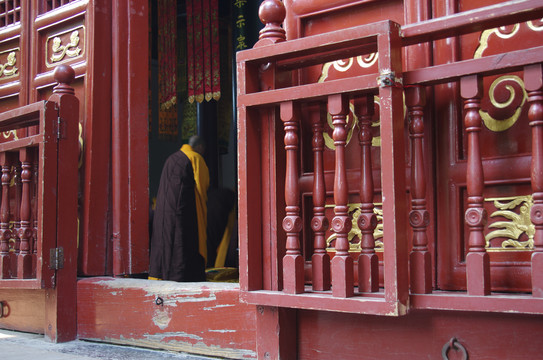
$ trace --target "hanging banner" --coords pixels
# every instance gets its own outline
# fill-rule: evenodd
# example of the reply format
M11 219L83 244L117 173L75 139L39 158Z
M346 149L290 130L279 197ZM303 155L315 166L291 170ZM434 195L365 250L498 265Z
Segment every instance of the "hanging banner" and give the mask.
M178 134L177 127L177 51L177 0L160 0L157 5L158 19L159 26L158 33L159 87L159 125L158 134L160 139L167 140L175 140Z

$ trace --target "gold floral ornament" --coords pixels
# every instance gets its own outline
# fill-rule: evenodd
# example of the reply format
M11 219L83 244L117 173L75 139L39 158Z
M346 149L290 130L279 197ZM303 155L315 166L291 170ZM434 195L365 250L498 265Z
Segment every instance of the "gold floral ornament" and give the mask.
M532 223L530 217L530 211L533 204L532 196L528 195L509 198L501 198L485 199L485 201L492 201L497 210L490 215L491 218L500 217L507 219L490 223L489 228L497 228L497 230L492 231L485 236L486 244L486 248L497 248L490 245L491 239L500 238L508 239L501 242L501 249L518 250L529 250L533 249L534 241L535 227ZM520 238L522 234L526 234L527 240L521 242ZM518 208L518 212L514 210Z
M351 230L348 234L349 248L349 252L360 252L361 250L360 240L362 236L362 232L358 226L358 218L361 214L360 203L353 204L348 204L348 211L352 218L352 226ZM378 222L373 234L375 241L375 250L382 250L384 245L382 241L377 239L383 239L383 213L382 209L376 205L382 206L382 204L374 204L374 211ZM327 247L327 251L334 251L332 243L338 236L333 232L326 240ZM332 208L335 206L333 205L326 205L325 208Z
M62 45L62 41L60 37L54 37L53 42L52 49L53 53L50 58L51 62L57 62L63 60L65 56L71 57L75 57L80 54L81 50L78 46L80 40L79 35L79 30L74 30L70 36L70 42L66 45Z
M16 61L16 55L15 51L11 51L8 55L6 61L7 59L6 63L0 65L0 77L2 76L6 76L6 77L15 75L17 73L18 69L19 68L15 67Z

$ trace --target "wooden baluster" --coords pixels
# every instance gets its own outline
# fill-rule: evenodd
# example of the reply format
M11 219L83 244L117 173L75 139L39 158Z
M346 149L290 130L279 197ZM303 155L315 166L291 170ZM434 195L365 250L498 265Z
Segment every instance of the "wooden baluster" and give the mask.
M32 233L32 265L33 273L32 277L36 277L37 265L37 258L38 230L38 208L39 178L38 173L39 169L39 165L38 161L33 161L33 180L32 211L33 224ZM39 152L37 147L34 152L34 159L39 159Z
M286 245L286 253L283 259L283 290L288 293L302 293L304 290L304 262L300 248L300 232L302 228L302 221L300 215L298 175L298 156L299 140L298 136L299 122L299 109L297 105L291 102L285 102L280 104L280 115L284 125L285 134L284 139L286 155L285 195L286 211L286 215L283 221L283 228L287 234Z
M11 261L9 249L9 241L11 237L11 232L9 228L10 214L9 186L11 181L11 158L8 153L2 152L0 155L0 164L2 171L1 181L2 185L2 197L0 211L0 270L1 268L0 278L5 279L9 279L11 276Z
M347 176L345 160L345 151L347 135L346 124L346 117L348 113L349 106L348 97L342 94L332 95L328 97L328 111L332 117L332 122L334 126L333 137L335 148L335 167L334 188L335 216L332 221L332 227L336 235L335 245L336 253L331 262L332 286L332 292L334 297L349 297L353 295L354 291L353 261L349 254L349 246L348 235L352 227L352 221L348 211L348 191Z
M313 146L314 170L313 193L313 211L314 215L312 219L311 226L314 233L314 252L312 256L312 282L313 290L318 291L325 291L330 289L330 258L326 250L326 243L325 232L329 225L328 220L325 215L325 207L326 191L324 173L324 165L323 161L324 143L323 133L324 129L324 119L326 113L322 115L320 111L313 119L312 125L313 129Z
M466 261L467 290L469 295L490 295L490 267L489 256L485 248L486 243L483 230L487 220L487 213L484 207L483 191L484 187L484 177L480 145L480 134L482 122L479 112L480 106L480 101L483 91L481 78L477 75L461 77L461 95L465 100L464 106L465 112L464 122L467 134L467 141L468 151L466 184L467 182L467 209L465 213L465 219L469 229L469 248Z
M19 235L20 225L20 208L22 188L21 179L20 177L21 171L20 163L18 159L12 159L14 164L13 169L13 181L15 189L15 208L12 212L13 219L12 234L12 238L14 241L14 252L12 258L12 277L17 277L17 258L20 253L20 239Z
M379 291L379 277L378 258L375 252L375 246L374 231L377 225L377 218L374 212L374 187L371 155L372 137L372 119L374 112L374 97L371 93L363 97L355 100L355 108L356 114L359 120L359 141L361 150L360 169L360 214L357 220L357 224L361 232L361 252L358 258L358 284L360 292L375 292Z
M410 257L410 282L412 292L418 294L424 294L431 293L432 289L432 278L431 255L428 249L427 227L430 221L429 213L426 208L426 183L424 161L424 150L423 146L424 130L423 111L426 101L424 87L417 86L405 88L405 95L410 121L411 155L412 160L411 169L411 201L412 209L409 215L410 224L413 230L413 247Z
M32 257L30 251L30 242L32 239L31 214L30 193L30 189L32 178L32 160L31 151L27 148L20 149L20 159L22 166L21 176L22 186L21 204L20 211L21 227L19 232L19 236L21 240L20 245L20 253L18 257L18 278L30 278L32 275Z
M535 227L534 242L534 249L531 260L532 282L532 295L536 297L543 297L543 64L535 64L524 68L524 74L525 88L528 93L528 99L529 109L528 116L532 130L532 149L531 180L533 195L533 204L530 215L531 220Z

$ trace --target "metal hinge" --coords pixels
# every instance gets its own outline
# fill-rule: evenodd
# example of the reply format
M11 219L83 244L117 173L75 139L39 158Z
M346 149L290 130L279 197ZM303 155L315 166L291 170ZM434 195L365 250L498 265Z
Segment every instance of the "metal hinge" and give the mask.
M60 116L58 117L57 118L57 129L56 127L57 135L57 139L64 139L66 138L65 133L65 122Z
M64 264L64 258L63 249L64 248L60 247L58 248L54 248L50 249L50 257L49 268L53 270L58 270L63 268Z

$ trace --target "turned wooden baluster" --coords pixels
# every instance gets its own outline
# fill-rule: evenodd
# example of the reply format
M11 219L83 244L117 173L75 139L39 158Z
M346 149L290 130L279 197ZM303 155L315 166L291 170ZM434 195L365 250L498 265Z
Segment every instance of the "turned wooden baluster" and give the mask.
M347 96L340 94L336 95L332 95L328 97L328 111L332 117L332 122L334 126L333 137L335 148L335 167L334 188L335 216L332 221L332 228L336 235L335 245L336 253L331 262L332 284L332 292L334 297L348 297L352 296L354 292L353 283L353 261L349 254L349 246L348 235L352 227L352 221L348 211L348 191L347 176L345 160L345 151L347 135L346 122L346 117L348 113L349 105Z
M11 237L11 232L9 228L10 214L9 187L11 180L11 158L8 153L2 152L0 155L0 164L2 171L1 181L2 185L2 196L0 212L0 262L1 268L0 278L7 279L11 277L11 262L9 248L9 241Z
M467 209L465 213L465 219L469 229L469 248L466 261L467 290L469 295L490 295L490 269L489 256L485 248L486 243L483 230L487 220L487 213L484 207L483 191L484 187L484 177L480 145L480 135L482 120L479 113L480 107L480 101L483 91L481 78L477 75L461 77L461 95L465 100L464 104L465 114L464 121L467 134L467 141L468 151L466 184L467 182Z
M405 96L410 122L411 154L412 161L411 168L411 201L412 209L409 215L410 224L413 230L413 247L410 257L410 278L411 292L419 294L424 294L432 292L432 278L431 255L428 249L427 227L430 221L429 213L426 208L426 183L424 163L424 150L423 146L424 130L423 111L426 101L424 87L417 86L405 88Z
M299 140L298 136L299 122L299 110L296 104L289 102L285 102L280 104L280 115L284 125L285 134L284 139L286 155L285 195L286 211L286 215L283 221L283 228L287 234L286 245L286 253L283 259L283 290L288 293L302 293L304 290L304 262L300 248L300 232L302 228L302 221L300 215L298 176L298 156Z
M32 189L33 187L32 204L32 216L33 220L32 239L32 261L33 277L37 276L36 275L37 267L37 255L38 233L38 201L39 185L38 181L39 181L38 173L39 169L39 165L38 161L33 161L33 182ZM39 153L37 147L34 153L35 159L39 159Z
M18 159L12 157L12 163L16 164L12 168L13 170L12 179L15 189L15 208L12 210L13 224L11 231L12 239L14 242L13 246L14 250L11 254L12 262L11 266L12 272L12 277L15 278L17 277L17 258L20 252L20 240L19 236L20 222L20 212L21 190L21 183L20 176L21 168Z
M529 123L532 128L532 149L531 180L533 195L533 204L530 215L531 220L535 227L534 242L534 249L531 260L532 282L532 295L536 297L543 297L543 64L536 64L524 68L524 74L525 88L528 93L528 98L529 110L528 115Z
M18 257L18 269L17 274L18 278L30 278L32 275L32 256L30 252L30 243L32 240L32 236L30 192L32 177L32 161L31 150L27 148L20 149L20 158L22 171L21 172L22 189L20 213L21 227L19 231L20 243L20 253Z
M313 146L314 170L313 193L313 211L314 215L312 219L311 226L314 233L314 252L312 256L312 282L313 290L320 291L325 291L330 289L330 258L326 250L326 242L325 233L329 225L328 220L325 215L325 205L326 191L324 173L324 165L323 161L324 143L323 133L324 129L324 115L319 111L313 119L312 125L313 129Z
M374 206L373 202L374 194L374 187L371 155L372 137L372 117L374 113L374 104L373 95L369 94L364 97L355 100L355 111L359 121L359 141L361 150L360 165L360 214L357 220L357 224L361 232L361 252L358 258L358 284L360 292L377 292L379 289L379 277L378 258L375 252L375 246L374 231L377 225L377 218L374 212Z

